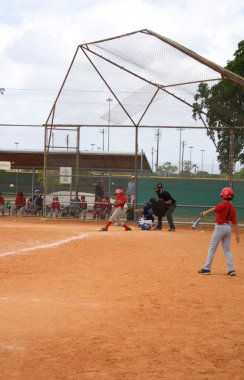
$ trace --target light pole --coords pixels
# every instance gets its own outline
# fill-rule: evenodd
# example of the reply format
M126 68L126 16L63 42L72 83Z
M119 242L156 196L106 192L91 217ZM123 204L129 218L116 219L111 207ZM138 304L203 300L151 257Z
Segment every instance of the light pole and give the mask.
M16 147L16 151L18 148L19 142L15 142Z
M191 173L192 165L191 157L192 153L192 149L195 148L193 146L189 146L190 152L190 171Z
M182 131L185 129L183 128L179 128L178 130L180 131L180 135L179 148L179 169L178 171L180 175L181 167L181 154L182 140L181 142L182 135Z
M205 150L201 150L202 154L202 160L201 167L201 171L203 171L203 154Z
M69 148L69 143L70 137L68 133L66 136L66 143L67 151Z
M109 153L110 138L110 119L111 107L110 103L114 100L112 98L108 98L107 100L109 104L108 117L108 151Z
M104 128L102 129L100 129L99 132L102 133L103 137L102 138L102 149L104 152L104 140L105 132L106 132Z
M95 145L94 143L92 144L90 144L92 148L92 153L93 151L93 149Z
M183 140L182 143L182 163L181 161L182 169L181 168L182 172L184 168L184 149L187 144L187 142Z

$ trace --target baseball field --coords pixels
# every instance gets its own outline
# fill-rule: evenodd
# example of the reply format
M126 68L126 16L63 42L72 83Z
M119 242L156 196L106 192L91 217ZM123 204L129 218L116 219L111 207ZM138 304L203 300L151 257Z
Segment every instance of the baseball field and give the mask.
M177 226L176 232L169 232L165 223L162 231L142 231L134 224L129 225L134 229L125 233L122 227L111 226L108 232L99 232L100 222L45 219L40 218L2 217L0 221L1 238L0 255L1 292L0 297L0 379L37 380L74 380L78 379L119 380L244 380L244 261L243 238L238 246L233 235L231 245L237 272L237 277L228 277L224 254L219 246L210 276L198 275L198 270L204 263L213 227L198 226L195 231L189 226Z

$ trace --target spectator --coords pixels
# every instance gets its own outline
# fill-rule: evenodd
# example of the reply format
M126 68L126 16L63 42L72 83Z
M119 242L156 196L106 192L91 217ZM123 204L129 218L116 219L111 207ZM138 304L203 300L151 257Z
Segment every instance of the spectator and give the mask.
M98 181L98 182L94 184L95 188L95 202L97 201L98 197L104 197L104 184L102 179L101 179L99 180Z
M98 197L97 200L95 200L93 208L92 216L93 214L93 219L101 219L102 217L102 211L103 213L102 204L102 197Z
M18 209L19 211L21 216L23 216L25 212L26 200L26 199L23 194L23 192L17 192L15 202L11 209L11 215L17 215Z
M112 204L109 196L107 196L102 199L102 219L106 219L106 217L109 218L112 212Z
M32 201L33 205L34 213L40 215L42 214L43 208L43 198L41 194L40 195L40 190L35 190L35 195L33 197L33 203Z
M80 210L80 217L84 216L83 217L84 221L86 218L88 204L87 206L87 200L86 202L85 197L83 194L81 197L80 206L79 204Z
M5 200L4 197L0 191L0 212L2 215L3 217L4 215Z
M53 200L51 204L51 211L50 216L56 218L54 217L58 217L60 213L61 206L59 200L59 199L56 195L55 197L54 195Z
M29 212L33 214L37 214L40 215L42 214L43 206L43 199L40 193L40 190L35 190L35 193L32 198L30 198L27 202L27 209L26 207L27 212Z
M70 204L66 206L62 209L62 213L61 216L68 217L74 217L79 218L80 206L80 200L78 196L74 198L71 198L70 200Z
M127 199L127 203L129 209L130 208L135 200L136 185L135 182L135 176L131 176L130 181L128 182L126 195Z

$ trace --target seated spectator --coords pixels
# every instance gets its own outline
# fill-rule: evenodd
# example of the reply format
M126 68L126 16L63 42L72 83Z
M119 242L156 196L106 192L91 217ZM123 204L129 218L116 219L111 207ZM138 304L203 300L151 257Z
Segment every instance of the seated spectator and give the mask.
M93 219L101 219L102 217L102 211L103 213L102 204L102 197L98 197L96 201L94 203L92 215L93 215Z
M2 215L3 217L4 215L5 200L3 195L0 191L0 212Z
M86 219L87 209L87 201L85 200L85 196L83 195L82 194L81 199L79 207L80 206L79 212L80 210L80 217L84 216L83 217L84 221Z
M111 197L107 196L102 199L102 219L106 219L106 217L109 218L112 212L112 204L110 200L110 198Z
M42 215L43 211L43 200L42 195L41 195L39 190L35 190L35 193L32 198L28 199L26 207L26 213L36 215Z
M61 206L59 200L59 199L56 195L55 197L54 195L53 200L51 204L51 207L50 216L56 218L54 217L58 217L60 213Z
M64 207L62 211L62 216L69 217L74 217L79 218L80 208L80 201L79 197L74 197L76 198L71 198L70 203L70 205Z
M21 215L23 216L25 212L26 200L26 199L23 194L23 192L17 192L15 202L11 209L11 215L17 215L18 210L20 214Z
M35 196L34 194L32 202L33 204L33 210L34 214L41 215L42 215L43 209L43 199L42 195L41 195L39 190L35 190Z
M32 198L28 199L26 204L25 211L27 214L33 214L33 205Z

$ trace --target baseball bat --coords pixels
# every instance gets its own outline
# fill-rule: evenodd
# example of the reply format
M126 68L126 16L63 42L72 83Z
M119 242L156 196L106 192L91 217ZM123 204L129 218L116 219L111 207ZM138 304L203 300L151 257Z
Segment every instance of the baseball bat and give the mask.
M192 225L192 229L195 229L197 227L200 222L201 218L201 216L197 218Z

